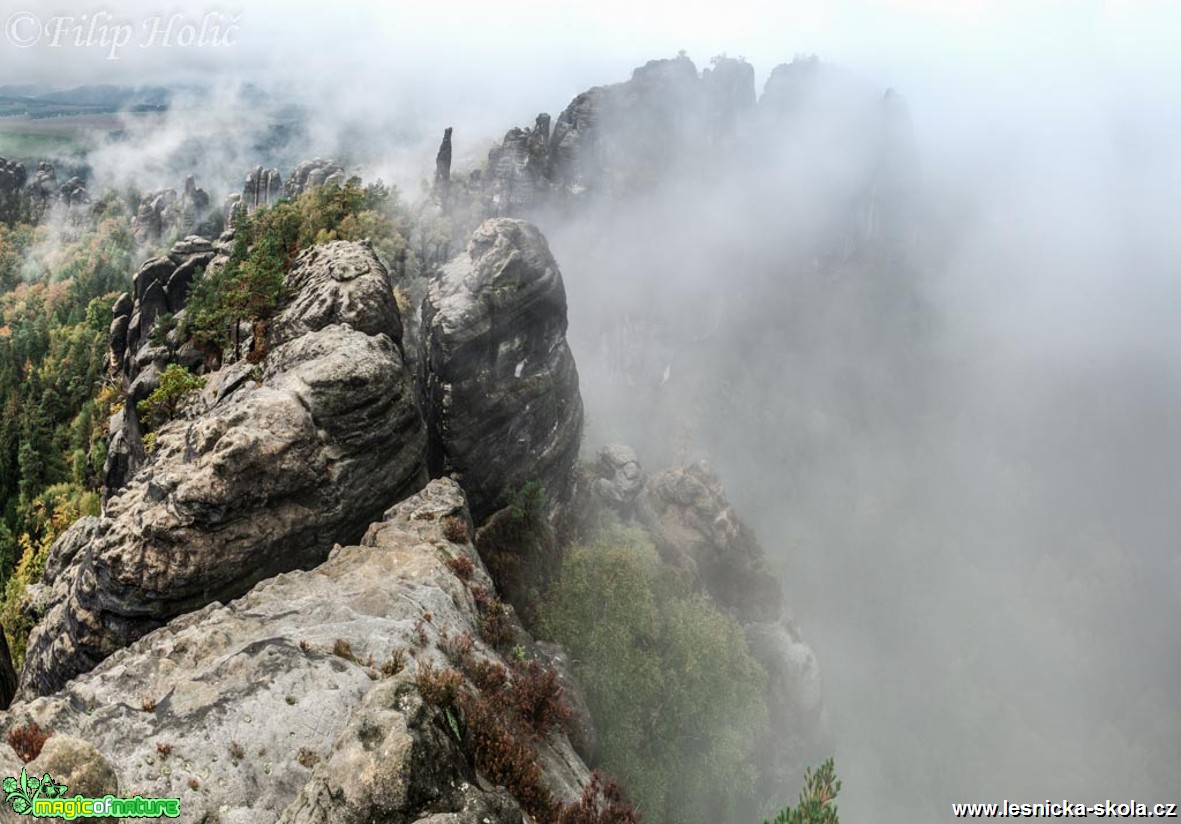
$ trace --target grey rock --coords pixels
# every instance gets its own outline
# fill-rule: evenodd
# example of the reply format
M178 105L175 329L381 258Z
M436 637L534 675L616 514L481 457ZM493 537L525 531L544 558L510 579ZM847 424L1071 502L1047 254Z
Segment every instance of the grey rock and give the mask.
M489 214L503 216L526 214L536 206L540 206L547 201L550 188L547 178L550 162L549 154L550 116L544 113L538 115L533 128L511 129L500 144L491 150L488 157L488 177L482 182L485 188Z
M109 329L109 346L110 354L109 363L115 366L119 366L123 363L126 352L130 317L125 314L121 315L115 314Z
M190 419L175 420L157 431L155 452L120 494L110 498L97 527L68 530L55 544L47 568L61 570L53 577L49 612L30 637L21 690L25 697L52 691L122 647L173 618L214 601L238 597L261 579L321 562L334 542L355 540L390 501L410 495L424 483L425 436L411 381L396 345L387 335L372 336L335 324L288 341L271 352L258 381L245 381L227 394L215 395L218 382L211 380ZM146 393L153 365L131 387L128 408Z
M148 288L153 284L165 284L178 265L168 257L163 256L148 260L142 265L133 278L135 300L138 302L142 300Z
M147 286L139 302L139 337L140 341L148 339L157 318L169 312L169 301L163 285L158 281L154 281Z
M317 186L332 185L342 186L345 182L346 176L343 167L332 160L321 158L316 158L309 161L303 161L296 166L287 182L285 189L287 197L294 197Z
M447 186L450 180L452 157L452 127L446 127L436 158L436 170L434 182L439 197L445 197Z
M737 515L729 504L720 480L703 461L683 467L660 472L649 479L636 503L638 518L653 536L665 561L689 570L720 606L737 615L741 621L777 621L783 614L781 584L768 566L765 554L754 533Z
M626 518L631 515L636 499L646 483L646 476L635 452L631 447L620 444L612 444L604 447L599 451L594 467L595 477L591 488L596 496L604 503L617 511Z
M61 201L67 207L88 205L90 201L85 182L81 177L73 176L59 189Z
M268 339L271 346L332 324L349 324L355 329L370 335L384 334L396 341L402 340L402 328L388 272L368 244L339 241L310 248L299 255L285 279L286 288L292 297L268 325Z
M214 252L213 241L198 235L189 235L174 244L169 252L169 256L178 264L191 256Z
M134 306L134 301L132 295L127 292L123 292L116 300L113 306L112 311L114 317L128 316L132 313Z
M423 306L421 367L424 371L425 414L430 435L429 465L434 476L452 472L465 487L477 524L504 505L508 494L535 480L544 486L553 516L568 499L580 441L583 415L576 366L566 342L567 317L565 292L558 267L543 236L534 226L518 220L494 219L485 222L474 234L465 251L447 264L431 286Z
M118 652L53 695L15 705L0 715L0 742L13 725L34 721L69 740L65 750L88 753L79 766L108 764L121 792L181 799L186 820L318 824L383 821L482 824L522 824L524 818L514 799L473 770L467 745L457 741L445 716L423 701L414 684L418 666L449 667L442 636L479 635L480 615L471 587L493 588L471 546L449 542L443 533L445 517L467 518L463 493L455 482L441 478L395 507L368 530L361 545L337 547L326 562L312 570L285 573L262 582L233 603L210 605L178 618ZM563 799L574 800L589 777L566 737L555 732L536 744L547 784ZM469 584L455 576L447 561L463 554L476 566ZM406 669L387 678L377 670L400 655ZM0 743L0 768L20 769L12 751ZM496 651L476 640L474 652L482 658L504 663Z
M169 311L175 314L183 310L186 304L189 291L199 271L203 270L214 260L214 252L194 252L184 262L180 263L170 276L165 287ZM177 253L174 246L173 254Z
M14 160L0 157L0 221L12 223L20 219L21 215L24 190L28 179L27 169L24 165Z

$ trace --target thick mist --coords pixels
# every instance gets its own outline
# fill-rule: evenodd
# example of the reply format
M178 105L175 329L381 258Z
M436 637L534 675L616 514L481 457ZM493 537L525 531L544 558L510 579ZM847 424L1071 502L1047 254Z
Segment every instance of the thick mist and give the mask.
M812 100L807 130L783 133L726 174L687 173L599 212L536 215L564 272L591 450L610 440L631 443L649 469L698 457L712 462L783 575L789 604L822 666L845 820L888 824L948 820L951 801L1175 801L1181 766L1181 567L1175 474L1181 463L1181 204L1181 99L1162 33L1176 13L1159 3L1114 2L1080 11L1075 4L910 3L753 4L722 10L690 5L673 15L617 7L559 12L529 2L493 13L457 4L452 20L414 5L360 19L309 7L254 4L244 9L239 46L222 54L140 52L112 65L83 52L20 51L11 69L22 82L122 82L152 69L205 85L154 127L107 142L88 158L100 185L178 186L189 171L220 200L255 164L289 166L304 156L334 156L419 198L444 126L455 126L456 172L478 168L492 139L544 110L555 115L585 87L625 80L632 67L686 48L700 66L725 49L752 60L760 92L773 65L813 51L845 68L834 95ZM883 219L857 211L874 149L841 100L879 100L889 86L907 99L917 164L905 208L905 247L869 256L829 257L841 237Z

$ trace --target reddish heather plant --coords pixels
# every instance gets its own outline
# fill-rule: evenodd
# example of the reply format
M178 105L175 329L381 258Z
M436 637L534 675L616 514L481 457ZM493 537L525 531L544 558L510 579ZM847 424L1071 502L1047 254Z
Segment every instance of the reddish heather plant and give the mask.
M535 755L527 737L521 734L508 706L494 697L482 696L474 700L469 697L464 703L464 710L469 730L472 736L476 766L494 784L505 787L525 810L539 822L553 822L556 809L552 796L545 783Z
M563 693L556 669L534 660L522 663L514 662L512 697L513 704L521 721L539 735L543 736L556 729L565 729L573 712L563 699Z
M472 634L464 632L454 637L448 637L442 642L441 647L451 660L458 665L462 666L465 661L473 652L475 643Z
M494 648L499 649L509 645L514 639L515 633L509 614L509 609L498 596L490 602L483 615L480 628L482 640Z
M23 762L28 763L39 755L47 739L53 735L52 730L43 730L35 721L31 721L27 725L17 726L10 729L6 740Z
M419 664L415 677L416 686L423 698L427 703L440 708L446 708L455 706L464 684L463 676L457 671L453 669L444 669L436 670L430 662L423 661Z
M463 518L454 515L444 518L442 524L444 537L449 541L455 543L465 543L468 538L468 527L466 522Z
M475 570L475 565L473 561L465 555L459 555L449 559L447 563L452 572L460 579L464 581L470 580Z
M553 824L638 824L640 817L631 802L626 801L619 785L613 778L604 782L599 772L594 771L579 801L563 805L557 811Z
M465 673L476 687L483 693L495 693L504 688L508 682L508 672L506 668L497 662L485 659L479 660L468 659L465 668Z

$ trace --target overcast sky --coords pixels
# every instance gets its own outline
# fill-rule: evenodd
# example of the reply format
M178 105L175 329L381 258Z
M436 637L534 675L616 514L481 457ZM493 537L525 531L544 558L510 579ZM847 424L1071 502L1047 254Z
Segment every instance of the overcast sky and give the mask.
M7 5L4 47L6 78L59 84L148 82L206 72L252 77L287 76L311 84L319 94L355 92L351 85L382 94L432 93L457 102L490 95L532 110L539 105L533 98L568 97L571 91L620 75L647 59L686 50L700 65L719 52L745 56L755 64L761 82L772 67L798 53L813 53L863 72L910 95L947 93L985 95L1020 102L1070 76L1082 94L1106 101L1128 95L1130 83L1177 88L1175 34L1181 27L1181 5L1163 0L842 0L743 0L723 3L683 2L644 3L610 0L573 4L535 0L371 3L264 0L232 4L128 2L69 3L16 0ZM130 41L111 59L108 45L86 45L90 30L82 17L131 28ZM231 45L176 45L185 24L199 29L206 19L230 32ZM162 46L163 34L175 14L173 45Z

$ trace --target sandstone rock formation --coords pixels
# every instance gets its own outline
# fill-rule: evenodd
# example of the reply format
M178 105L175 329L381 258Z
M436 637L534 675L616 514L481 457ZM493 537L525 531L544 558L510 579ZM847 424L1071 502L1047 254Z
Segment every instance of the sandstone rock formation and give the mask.
M108 501L102 518L82 519L56 542L46 568L45 618L31 636L21 685L25 696L52 691L119 648L173 618L214 601L236 597L267 576L320 563L334 542L353 540L388 503L410 494L424 483L425 434L413 384L400 350L400 325L385 270L366 245L339 243L309 251L290 272L292 295L273 323L270 354L259 369L243 361L213 373L188 419L174 421L158 429L151 461ZM139 436L133 401L156 367L151 352L136 356L150 363L132 383L122 429L126 447ZM161 280L153 273L176 266L169 258L141 270L132 317L151 315L146 302Z
M52 163L40 162L31 177L24 164L0 156L0 222L12 223L21 220L39 220L52 205L59 202L68 207L86 206L90 201L85 181L76 175L59 187L56 169Z
M782 595L779 581L769 569L764 552L753 532L738 517L726 499L720 479L703 462L663 471L649 478L636 505L639 519L653 536L665 562L689 569L718 603L744 621L777 620L782 614Z
M188 175L183 190L179 195L175 189L169 188L145 194L134 219L133 232L140 243L159 241L170 234L177 236L201 235L216 230L204 223L210 212L210 199L208 193L197 187L194 176Z
M0 156L0 221L11 223L19 219L21 210L21 199L28 177L26 168L23 164Z
M633 515L636 500L643 489L647 479L635 452L631 447L621 444L611 444L600 449L593 467L594 475L591 486L592 493L605 505L614 510L626 520Z
M285 187L286 196L291 198L317 186L330 185L344 186L347 177L344 168L332 160L321 158L315 158L308 161L302 161L296 166L288 180Z
M278 169L269 169L259 166L246 175L243 192L229 195L223 205L226 225L231 226L238 217L272 205L281 198L292 198L314 187L324 185L344 185L347 177L344 168L334 161L321 158L317 158L298 163L285 184Z
M701 76L687 57L653 61L635 70L627 82L593 88L577 96L552 124L549 114L540 114L532 128L509 130L502 142L489 153L487 174L479 178L487 215L508 216L527 215L542 205L641 191L651 186L676 165L681 173L700 165L717 165L731 149L742 124L748 120L755 103L753 68L744 61L720 57Z
M225 201L224 208L227 226L232 225L240 216L271 205L285 194L279 169L266 170L263 166L258 166L246 176L243 192L231 194Z
M429 667L453 667L453 639L479 637L481 615L475 592L492 586L470 544L448 540L447 518L467 519L462 492L454 482L443 478L389 510L357 546L337 547L321 567L272 577L229 605L212 604L175 620L120 651L52 696L17 704L0 716L0 742L12 727L34 721L54 733L35 765L60 757L58 749L75 753L75 776L90 764L93 784L115 782L122 794L181 798L184 820L239 823L344 824L378 821L466 824L523 824L518 802L475 770L468 722L424 701L415 677ZM559 799L574 799L589 776L586 768L559 731L541 737L536 752L547 788ZM469 654L489 663L504 662L495 650L476 640ZM6 745L0 743L0 768L19 775L20 764ZM465 558L473 571L458 578L450 559Z
M568 500L581 437L582 407L575 364L565 339L567 320L565 291L559 270L542 235L534 226L518 220L491 219L476 231L464 252L447 264L431 287L423 306L422 355L424 410L430 435L429 463L433 476L453 472L467 493L478 524L506 503L507 495L534 481L543 486L552 515Z

